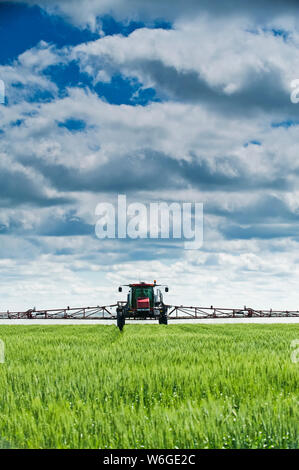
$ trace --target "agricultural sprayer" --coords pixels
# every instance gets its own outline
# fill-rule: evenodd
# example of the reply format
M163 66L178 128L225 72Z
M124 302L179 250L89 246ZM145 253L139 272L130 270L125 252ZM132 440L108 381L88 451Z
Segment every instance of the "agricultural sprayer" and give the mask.
M163 295L159 284L158 286L154 280L154 284L150 284L143 282L125 285L131 289L127 295L127 302L123 304L119 303L117 310L117 325L121 331L125 323L125 318L142 319L150 318L159 320L159 324L168 324L167 312L169 307L163 303ZM122 292L122 286L119 287L119 292ZM166 292L168 292L168 287L164 286Z
M184 320L230 318L234 319L241 318L299 317L299 311L291 310L260 310L253 308L244 306L243 308L224 308L211 306L207 307L175 305L171 305L164 303L162 291L168 292L168 287L164 285L158 285L155 280L153 283L142 282L124 285L129 289L126 301L121 300L114 304L101 306L72 308L68 307L60 309L45 309L39 310L35 308L24 311L14 312L8 311L4 312L0 312L0 319L29 319L33 320L37 319L84 320L116 320L117 325L121 331L127 319L132 320L158 320L159 324L167 325L169 319ZM124 286L120 286L118 290L122 292Z

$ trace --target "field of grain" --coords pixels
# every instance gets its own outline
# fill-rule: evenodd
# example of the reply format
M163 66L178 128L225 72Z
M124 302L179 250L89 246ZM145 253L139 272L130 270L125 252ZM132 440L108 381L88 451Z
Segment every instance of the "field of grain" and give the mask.
M299 325L128 325L121 334L115 326L47 326L0 326L0 337L5 343L5 363L0 365L0 447L31 448L298 448L298 407L299 389L298 385L299 365L291 361L291 340L299 338Z

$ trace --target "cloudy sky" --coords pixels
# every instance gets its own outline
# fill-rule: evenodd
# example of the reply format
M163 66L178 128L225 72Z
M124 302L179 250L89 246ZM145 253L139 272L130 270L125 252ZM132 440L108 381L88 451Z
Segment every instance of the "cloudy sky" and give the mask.
M120 283L156 279L171 286L166 302L190 305L240 307L244 305L260 308L299 309L299 171L298 146L299 104L290 102L291 82L299 77L299 2L272 0L236 1L181 0L28 0L12 2L0 1L0 77L6 85L6 101L0 107L0 310L42 308L113 303L119 296L116 289ZM199 251L186 251L181 240L98 240L95 235L95 206L101 202L116 202L117 194L126 194L129 202L187 201L204 203L204 243Z

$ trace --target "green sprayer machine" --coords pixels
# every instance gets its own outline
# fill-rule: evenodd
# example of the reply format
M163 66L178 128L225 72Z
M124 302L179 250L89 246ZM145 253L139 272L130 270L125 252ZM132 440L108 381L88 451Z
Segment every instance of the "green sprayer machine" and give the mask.
M125 323L126 318L130 319L145 319L150 318L159 320L159 324L167 324L168 320L167 316L168 306L164 304L162 292L159 284L158 286L154 280L154 284L150 284L143 282L125 285L131 289L127 295L127 302L123 305L119 303L117 310L117 325L121 331ZM162 286L165 287L165 292L168 292L168 286ZM122 292L122 286L119 287L119 292Z

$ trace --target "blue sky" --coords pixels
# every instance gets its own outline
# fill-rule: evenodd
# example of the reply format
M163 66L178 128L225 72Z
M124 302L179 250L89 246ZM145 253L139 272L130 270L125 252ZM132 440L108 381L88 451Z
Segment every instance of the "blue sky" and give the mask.
M297 308L297 256L299 209L297 186L299 171L297 152L299 108L290 101L291 81L298 78L299 38L295 2L276 1L231 2L226 9L220 1L213 2L188 0L184 2L165 0L155 3L142 1L44 0L0 2L0 78L6 86L6 103L0 106L0 260L1 292L0 309L26 308L113 302L117 298L117 284L136 280L141 272L146 280L157 279L171 286L168 302L209 305ZM98 240L95 236L95 207L100 202L116 202L117 194L127 194L128 201L148 204L153 201L182 202L204 202L204 243L200 251L185 251L181 240Z

